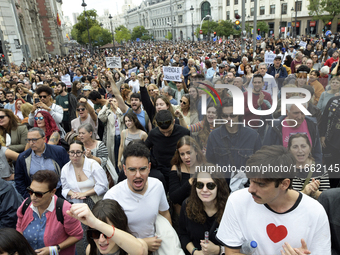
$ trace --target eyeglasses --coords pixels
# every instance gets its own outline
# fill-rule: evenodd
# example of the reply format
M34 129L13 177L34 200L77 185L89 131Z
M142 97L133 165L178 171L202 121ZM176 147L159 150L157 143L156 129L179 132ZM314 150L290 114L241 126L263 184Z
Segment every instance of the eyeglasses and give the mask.
M107 239L108 237L106 235L95 229L88 229L87 232L88 237L92 239L99 239L101 234L103 234L104 238Z
M34 195L38 198L42 198L44 194L48 193L49 192L51 191L41 192L37 192L33 190L29 187L27 187L27 190L30 196L31 195L36 194Z
M182 100L180 100L180 103L183 103L185 105L188 103Z
M165 128L165 126L168 127L172 122L172 120L168 120L166 121L157 121L157 125L162 128L163 125Z
M213 190L215 189L217 185L213 182L210 182L205 184L201 182L197 182L196 184L196 188L199 189L203 189L205 185L209 190Z
M85 111L86 108L77 108L76 110L79 112L80 111Z
M33 142L34 143L38 141L40 139L45 137L41 137L39 138L26 139L24 140L28 143Z
M136 174L138 170L141 174L144 173L148 170L148 168L146 165L145 167L137 168L128 168L127 170L133 174Z
M36 122L38 120L43 120L45 118L41 116L42 117L35 117Z
M234 118L238 115L230 114L226 114L222 113L221 116L223 118L227 118L225 119L229 118L227 117Z
M3 119L8 116L6 115L2 115L1 114L0 119Z
M83 151L69 151L68 154L73 157L73 156L77 155L76 156L80 157L83 153Z
M40 100L42 98L47 98L47 95L43 95L41 96L39 95Z

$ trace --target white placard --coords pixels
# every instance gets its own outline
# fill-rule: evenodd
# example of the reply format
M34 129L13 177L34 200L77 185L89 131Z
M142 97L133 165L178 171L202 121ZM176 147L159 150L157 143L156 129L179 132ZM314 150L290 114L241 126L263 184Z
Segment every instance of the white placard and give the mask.
M133 72L136 73L137 71L137 67L135 67L133 68L128 70L128 77L131 77L131 73Z
M299 46L304 47L302 48L306 49L307 43L308 42L300 41Z
M61 82L65 83L67 87L67 88L71 88L72 86L70 75L66 75L59 77L61 78Z
M272 64L274 61L275 56L276 58L276 54L272 53L265 53L265 63L268 64Z
M121 65L121 58L119 57L106 57L106 67L109 68L119 68L123 67Z
M175 67L163 66L163 68L164 80L171 81L175 81L182 82L181 76L182 74L182 67Z

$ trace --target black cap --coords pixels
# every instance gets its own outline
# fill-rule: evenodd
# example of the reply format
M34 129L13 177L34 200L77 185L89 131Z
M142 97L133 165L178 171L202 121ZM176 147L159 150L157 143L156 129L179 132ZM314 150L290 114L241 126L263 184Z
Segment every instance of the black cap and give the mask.
M168 110L161 110L156 114L155 119L159 128L164 129L168 129L169 127L173 122L173 117L170 111Z
M273 59L275 60L279 59L282 60L281 56L277 56Z

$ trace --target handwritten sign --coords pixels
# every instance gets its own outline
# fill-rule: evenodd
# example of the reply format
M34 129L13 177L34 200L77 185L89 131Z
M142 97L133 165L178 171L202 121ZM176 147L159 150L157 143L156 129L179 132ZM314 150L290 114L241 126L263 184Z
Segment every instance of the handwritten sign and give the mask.
M66 83L64 84L68 87L66 88L71 88L72 86L70 75L66 75L59 77L61 78L61 82Z
M265 63L268 64L272 64L274 61L275 56L276 58L276 54L272 53L265 53Z
M300 46L306 49L307 43L308 42L300 41L299 46Z
M164 80L171 81L176 81L180 82L182 81L181 77L182 73L182 68L180 67L175 67L163 66L163 68Z
M123 67L121 65L121 58L119 57L106 57L106 64L107 68L119 68Z

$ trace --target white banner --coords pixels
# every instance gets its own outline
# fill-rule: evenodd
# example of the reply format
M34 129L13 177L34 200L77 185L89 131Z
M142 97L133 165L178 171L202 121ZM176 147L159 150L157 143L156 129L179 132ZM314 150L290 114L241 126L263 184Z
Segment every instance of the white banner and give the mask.
M109 68L119 68L123 67L121 65L121 58L119 57L106 57L106 67Z
M61 78L61 82L65 83L67 87L67 88L71 88L72 86L70 75L66 75L59 77Z
M164 80L171 81L175 81L180 82L182 81L181 77L182 73L182 67L175 67L163 66L163 68Z
M300 41L299 46L300 46L306 49L307 43L308 42Z
M265 60L264 60L266 64L272 64L274 61L275 56L276 58L276 54L272 53L265 53Z

